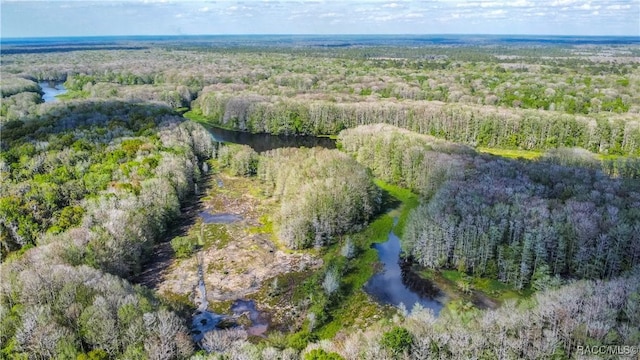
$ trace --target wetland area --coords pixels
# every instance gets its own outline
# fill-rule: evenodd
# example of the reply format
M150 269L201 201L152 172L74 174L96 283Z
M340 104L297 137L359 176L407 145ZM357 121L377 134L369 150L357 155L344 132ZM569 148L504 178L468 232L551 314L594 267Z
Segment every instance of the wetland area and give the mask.
M184 259L168 259L163 253L171 250L168 241L156 245L157 256L145 268L155 269L155 275L163 280L148 284L171 297L189 299L197 308L194 314L192 330L195 342L200 341L206 332L217 329L217 325L227 328L231 324L243 326L251 336L263 336L273 323L273 328L286 330L296 307L291 304L275 303L264 298L263 293L267 292L279 278L303 275L323 267L323 257L309 252L293 252L282 247L271 233L271 216L278 205L264 195L259 180L233 176L224 171L218 171L214 166L193 206L183 214L181 233L170 236L201 236L202 245L194 256ZM368 280L363 289L375 306L398 307L402 304L410 310L416 302L438 315L448 298L432 281L418 276L402 257L399 237L390 229L384 242L370 244L378 255L374 263L377 273ZM284 147L319 147L335 148L335 140L324 137L294 136L244 133L209 127L214 141L247 145L260 152ZM393 227L398 223L395 217Z

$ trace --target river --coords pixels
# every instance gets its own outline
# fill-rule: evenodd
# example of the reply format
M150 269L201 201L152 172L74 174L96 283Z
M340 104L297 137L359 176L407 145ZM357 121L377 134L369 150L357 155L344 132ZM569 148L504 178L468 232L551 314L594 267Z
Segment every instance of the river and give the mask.
M55 96L61 95L67 92L67 90L62 83L56 82L50 82L46 81L44 82L39 82L38 84L41 88L44 93L42 97L45 103L59 101Z
M378 252L379 260L383 265L383 270L371 277L364 287L365 291L380 303L392 305L398 307L402 304L410 311L417 302L425 308L429 308L437 315L443 307L443 294L429 281L421 278L412 272L408 263L404 262L401 256L401 251L400 240L393 230L389 232L387 242L372 245Z
M237 131L227 130L215 127L209 127L208 130L216 141L233 143L238 144L248 145L257 152L262 152L278 148L293 147L308 147L306 148L321 147L331 149L337 148L335 140L328 137L323 137L296 135L272 135L263 133L255 134Z

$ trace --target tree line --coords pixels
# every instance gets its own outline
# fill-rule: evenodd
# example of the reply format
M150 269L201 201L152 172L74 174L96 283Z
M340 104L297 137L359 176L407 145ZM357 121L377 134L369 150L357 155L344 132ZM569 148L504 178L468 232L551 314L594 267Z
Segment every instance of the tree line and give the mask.
M277 134L336 134L343 129L378 123L384 123L455 142L476 146L541 150L563 147L581 147L597 153L624 155L640 155L640 127L636 118L632 116L598 116L587 117L546 111L505 109L488 106L421 101L395 101L389 100L332 102L324 100L312 100L304 98L270 97L254 94L229 94L222 92L204 92L192 105L196 114L201 114L215 125L236 130Z
M297 49L276 47L264 48L250 44L244 47L218 45L215 49L167 44L167 46L108 50L98 49L64 53L3 54L3 78L18 78L2 84L5 101L16 93L15 80L66 81L71 92L66 97L152 100L178 107L187 107L198 95L213 91L227 94L244 91L265 96L296 97L341 102L358 102L384 99L400 101L438 101L450 104L483 105L514 109L546 110L557 114L606 115L621 113L637 115L640 105L637 76L638 66L630 55L634 50L603 46L587 50L569 47L537 47L535 56L527 47L497 47L489 49L467 46L452 49L440 46L421 46L414 49L384 46L322 50L312 47ZM5 107L6 116L13 116L29 108L23 99L12 98L13 108ZM82 53L83 63L76 60L77 53Z

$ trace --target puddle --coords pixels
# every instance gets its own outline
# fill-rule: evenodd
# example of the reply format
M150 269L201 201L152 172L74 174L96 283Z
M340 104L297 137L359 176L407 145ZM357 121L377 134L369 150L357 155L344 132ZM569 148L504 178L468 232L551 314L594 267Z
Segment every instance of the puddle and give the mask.
M227 213L222 213L212 214L206 211L203 211L199 213L200 218L202 218L203 222L209 224L228 224L236 222L243 220L241 216L235 214Z
M227 319L228 317L223 315L219 315L209 311L196 311L193 317L192 322L191 331L194 342L199 343L204 337L205 333L214 330L218 329L217 327L222 321Z
M252 323L246 330L249 335L257 336L261 336L263 337L267 330L269 322L266 316L265 316L256 309L255 302L252 300L237 300L232 304L231 309L232 313L237 317L246 315Z

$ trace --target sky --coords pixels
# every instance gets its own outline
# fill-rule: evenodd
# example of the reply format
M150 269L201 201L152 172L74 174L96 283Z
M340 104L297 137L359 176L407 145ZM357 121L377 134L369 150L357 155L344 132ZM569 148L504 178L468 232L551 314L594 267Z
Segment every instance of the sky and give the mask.
M0 0L0 38L27 37L141 35L292 34L527 34L550 35L617 35L640 36L640 0L424 0L420 1L348 0L339 1L333 0L236 1L220 0L215 1L139 0L104 1L58 0L44 1Z

